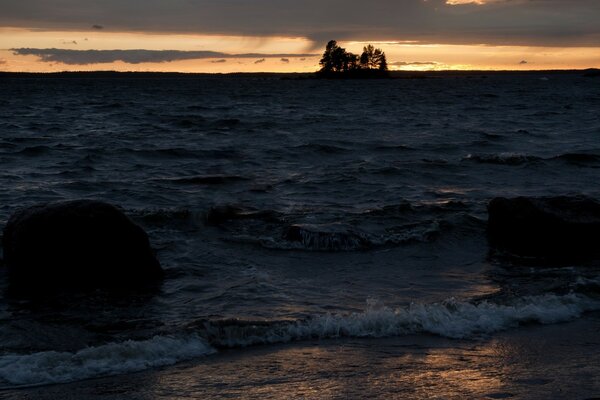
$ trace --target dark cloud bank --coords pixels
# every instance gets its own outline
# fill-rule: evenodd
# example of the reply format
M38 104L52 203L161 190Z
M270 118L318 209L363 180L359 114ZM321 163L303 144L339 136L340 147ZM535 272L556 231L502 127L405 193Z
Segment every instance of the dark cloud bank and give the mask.
M117 61L121 61L130 64L174 62L172 61L199 59L219 59L213 62L223 63L228 58L261 58L255 63L264 62L266 58L313 57L317 54L267 54L255 53L233 54L211 51L188 51L166 50L92 50L50 49L20 48L17 49L11 49L14 55L33 55L39 57L40 61L47 62L57 62L72 65L78 65L111 63Z
M169 32L266 36L277 35L310 38L319 46L328 39L349 40L413 40L425 42L444 43L570 46L598 46L600 39L600 0L497 0L485 5L470 4L453 6L446 4L446 0L373 0L368 2L345 0L168 0L102 0L62 0L58 1L34 0L2 0L0 26L16 26L39 29L95 30L114 31Z

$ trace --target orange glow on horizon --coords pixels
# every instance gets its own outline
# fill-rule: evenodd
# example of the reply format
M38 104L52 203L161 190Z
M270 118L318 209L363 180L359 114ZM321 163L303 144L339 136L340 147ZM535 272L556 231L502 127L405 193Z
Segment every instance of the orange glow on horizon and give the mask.
M154 34L105 32L41 31L11 28L0 28L0 71L23 72L92 71L97 70L224 73L241 72L316 72L324 43L315 50L312 42L305 38L225 36L213 35ZM376 42L340 41L340 45L355 53L360 53L364 45L371 43L385 50L391 70L427 71L444 70L527 70L580 69L600 67L600 47L542 47L428 44L400 40L396 41ZM58 62L45 62L33 55L15 55L12 48L88 50L143 50L212 51L226 53L225 57L178 60L159 62L127 63L120 61L91 64L69 64ZM257 53L265 56L254 58L233 58L229 54ZM307 53L318 54L310 57L293 55ZM274 54L286 54L290 57L269 57Z

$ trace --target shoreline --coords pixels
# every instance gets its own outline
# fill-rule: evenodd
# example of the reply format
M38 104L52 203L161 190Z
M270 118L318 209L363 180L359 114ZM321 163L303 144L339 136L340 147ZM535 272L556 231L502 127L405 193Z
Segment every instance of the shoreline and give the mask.
M377 339L373 338L311 341L222 351L218 354L162 368L136 373L33 388L4 390L0 394L3 399L73 399L82 398L105 400L125 397L134 399L195 397L210 398L230 397L250 399L270 397L275 398L402 398L406 399L431 398L457 399L462 398L508 398L531 399L591 398L600 394L600 381L593 378L600 373L600 365L593 363L594 355L600 351L600 341L597 335L600 328L600 313L593 312L571 322L549 325L530 325L474 340L455 340L429 335L409 336ZM565 347L565 339L571 344Z

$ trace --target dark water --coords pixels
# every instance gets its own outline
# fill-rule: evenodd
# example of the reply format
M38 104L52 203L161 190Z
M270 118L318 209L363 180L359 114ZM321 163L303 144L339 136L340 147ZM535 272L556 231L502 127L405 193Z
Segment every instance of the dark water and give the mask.
M78 297L60 296L41 303L4 294L0 301L0 378L3 387L64 382L141 370L209 356L212 361L226 348L242 352L246 346L310 340L434 334L452 339L473 340L530 324L549 324L581 318L600 308L600 268L587 265L539 268L506 265L489 260L486 234L487 204L494 196L583 194L600 199L600 82L574 74L475 77L378 81L331 81L242 78L120 79L3 78L0 84L0 221L3 225L14 210L45 201L86 198L103 200L118 205L147 231L168 276L158 293L135 293L114 298L100 292ZM5 276L0 277L3 290L7 287Z

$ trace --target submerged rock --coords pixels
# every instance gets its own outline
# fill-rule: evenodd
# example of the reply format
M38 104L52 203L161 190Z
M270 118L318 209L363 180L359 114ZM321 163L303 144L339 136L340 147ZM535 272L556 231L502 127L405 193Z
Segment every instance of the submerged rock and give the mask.
M56 287L128 287L151 282L161 278L163 273L159 263L151 250L147 233L114 206L97 201L85 200L77 200L39 205L20 210L13 214L4 229L3 244L5 261L12 283L27 287L45 289Z
M509 199L505 198L495 198L489 203L488 236L493 247L519 256L530 257L539 257L559 262L566 262L592 258L600 256L600 203L593 199L582 196L560 196L535 198L521 197Z

